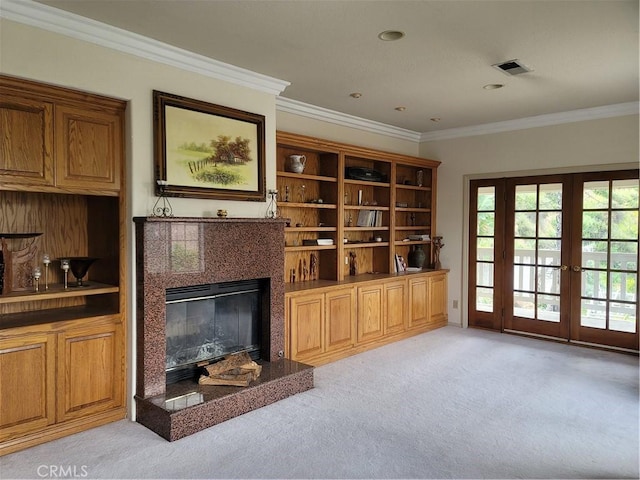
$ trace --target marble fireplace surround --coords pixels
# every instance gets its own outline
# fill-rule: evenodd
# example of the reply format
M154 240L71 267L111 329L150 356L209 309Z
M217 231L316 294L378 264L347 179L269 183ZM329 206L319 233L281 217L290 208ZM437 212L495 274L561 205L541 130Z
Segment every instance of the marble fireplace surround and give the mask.
M136 316L137 339L136 392L137 421L171 442L239 415L309 389L313 388L313 367L283 358L284 344L284 220L253 218L194 218L134 217L136 232L137 309ZM200 386L195 381L187 380L167 386L165 374L165 301L167 288L252 279L269 278L270 324L263 325L261 359L263 370L260 378L248 387ZM191 230L197 225L197 240L189 245L199 251L200 267L188 272L175 271L170 256L172 242L179 241L172 237L172 232L186 226Z

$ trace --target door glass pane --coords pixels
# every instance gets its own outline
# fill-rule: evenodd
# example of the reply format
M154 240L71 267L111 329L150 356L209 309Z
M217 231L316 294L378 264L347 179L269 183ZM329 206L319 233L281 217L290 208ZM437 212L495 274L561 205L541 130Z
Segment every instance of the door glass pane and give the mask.
M611 239L628 239L630 240L638 239L638 211L613 211L612 214Z
M538 267L538 292L560 294L560 278L561 270L558 268Z
M478 262L477 267L477 275L476 284L479 286L490 287L494 287L494 277L493 279L494 271L494 267L493 263L482 263Z
M482 236L493 236L495 229L495 213L483 212L477 214L477 235Z
M607 249L608 243L606 242L582 241L582 267L587 268L602 268L606 269L608 265L607 254Z
M535 266L514 265L514 289L523 290L531 292L535 291L536 284L535 279Z
M616 180L612 181L612 208L639 208L639 183L638 179L629 179L627 180Z
M581 288L583 297L606 299L607 297L607 272L588 270L584 270L582 273L582 279Z
M536 212L515 212L515 222L514 235L517 237L535 237L536 233Z
M480 288L476 288L476 310L486 312L493 312L493 288L482 288L478 287Z
M625 304L612 302L610 305L610 310L609 329L611 330L632 333L636 333L636 304Z
M477 197L478 197L477 206L477 211L491 211L495 210L495 187L479 187Z
M534 265L536 264L536 259L535 240L520 240L516 239L514 243L515 243L514 257L514 263Z
M595 182L585 182L583 190L583 209L609 209L609 181L597 181Z
M613 269L636 271L637 269L637 262L638 242L611 242L611 260Z
M526 318L535 318L535 294L531 293L518 292L514 292L513 315Z
M515 210L535 210L537 205L537 185L520 185L516 186L515 193Z
M477 252L477 260L492 261L494 260L494 245L495 243L493 238L482 237L478 237L477 240L476 250Z
M609 298L613 300L622 300L632 302L636 302L637 288L637 274L629 272L616 272L614 271L610 273L610 293Z
M539 210L561 210L562 206L562 184L540 184L539 203Z
M540 320L555 322L560 322L560 297L556 295L538 295L537 310L538 308L537 317Z
M538 243L538 265L560 265L560 252L561 240L540 240Z
M608 212L596 211L590 211L588 212L583 212L583 216L582 237L586 239L608 239Z
M606 301L601 301L586 299L581 299L581 317L580 326L589 327L602 329L606 328Z
M539 212L539 228L538 235L539 237L554 238L560 238L562 234L562 219L561 212Z

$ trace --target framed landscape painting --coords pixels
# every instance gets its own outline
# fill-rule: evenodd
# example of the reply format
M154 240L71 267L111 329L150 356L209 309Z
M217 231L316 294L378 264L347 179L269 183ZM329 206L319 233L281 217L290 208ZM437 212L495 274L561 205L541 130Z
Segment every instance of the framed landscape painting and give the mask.
M153 90L154 118L154 150L156 166L156 195L162 190L165 195L179 197L260 201L265 201L265 123L264 116Z

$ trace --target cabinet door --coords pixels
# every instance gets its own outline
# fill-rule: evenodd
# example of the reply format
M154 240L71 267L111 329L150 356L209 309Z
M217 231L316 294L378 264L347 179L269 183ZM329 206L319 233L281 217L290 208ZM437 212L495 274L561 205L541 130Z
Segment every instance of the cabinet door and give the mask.
M429 277L429 283L430 315L430 323L439 323L448 321L447 300L447 277L446 273L441 275L433 276Z
M419 327L428 324L430 319L428 287L428 277L409 278L409 328Z
M0 94L0 155L0 183L19 184L39 186L46 185L53 185L53 107L51 103L13 96Z
M56 109L56 185L62 187L74 187L78 188L119 191L120 186L120 175L122 135L122 120L120 115L114 113L93 111L62 105L58 105Z
M385 334L393 334L402 332L406 329L407 319L407 303L406 282L403 280L399 281L384 282L385 321Z
M358 287L358 302L357 325L357 338L358 342L364 342L376 339L383 335L384 315L383 284L371 285Z
M311 294L298 297L291 298L290 306L291 360L302 361L320 354L324 352L324 294Z
M353 346L355 342L355 329L356 305L355 292L353 288L347 288L329 292L325 294L326 310L326 352Z
M55 336L48 334L34 334L0 339L0 441L8 440L43 428L55 422Z
M122 328L121 324L105 324L96 326L81 327L58 334L58 421L64 421L115 408L123 404L123 386L122 382L124 366Z

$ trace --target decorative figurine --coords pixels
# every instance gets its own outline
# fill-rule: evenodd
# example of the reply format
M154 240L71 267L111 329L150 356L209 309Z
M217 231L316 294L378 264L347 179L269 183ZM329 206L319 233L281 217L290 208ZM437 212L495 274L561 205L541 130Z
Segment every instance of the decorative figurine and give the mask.
M358 270L357 259L356 254L353 252L349 252L350 262L349 268L350 266L349 274L353 276L357 275L358 274Z
M443 236L435 236L432 241L434 249L434 269L438 270L442 268L440 260L440 251L446 244L442 243Z
M64 274L64 290L68 289L68 274L70 267L70 263L69 259L61 259L61 269L63 270Z
M315 253L311 253L310 258L310 279L312 280L316 280L317 278L317 257Z

